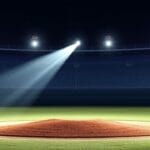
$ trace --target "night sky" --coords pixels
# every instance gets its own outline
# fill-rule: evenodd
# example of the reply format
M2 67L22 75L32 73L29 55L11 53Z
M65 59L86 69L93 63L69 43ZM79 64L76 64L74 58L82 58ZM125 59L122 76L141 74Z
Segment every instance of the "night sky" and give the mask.
M74 53L59 71L53 79L33 103L33 105L41 106L54 105L150 105L150 89L150 70L150 51L143 52L142 48L146 48L150 47L150 13L149 4L144 3L132 2L102 1L77 1L69 0L53 1L49 0L49 2L39 1L20 1L0 2L0 48L11 48L24 49L29 48L29 42L32 36L38 36L40 41L41 41L40 50L56 50L60 49L74 43L77 39L83 41L80 49L84 53ZM0 52L0 75L18 66L33 60L41 55L41 51L38 54L37 49L36 53L20 52ZM121 52L117 53L113 52L95 53L85 53L84 50L96 50L103 49L103 42L107 34L111 36L115 44L115 48L123 49L132 48L141 48L140 53L134 52ZM9 92L17 91L19 87L14 87L14 89L4 88L2 83L1 85L0 96L5 95L7 96ZM24 105L27 100L25 95L19 102L15 101L14 105ZM34 88L29 91L31 95L35 92Z
M23 48L27 48L27 42L32 35L38 35L42 42L42 49L58 49L70 44L77 39L81 39L83 43L82 49L97 49L101 48L101 43L105 35L110 35L114 38L117 48L147 47L150 46L150 11L148 7L149 5L145 3L131 2L126 1L126 3L122 2L108 1L85 1L71 0L51 1L47 2L41 1L17 1L1 2L0 9L0 47Z

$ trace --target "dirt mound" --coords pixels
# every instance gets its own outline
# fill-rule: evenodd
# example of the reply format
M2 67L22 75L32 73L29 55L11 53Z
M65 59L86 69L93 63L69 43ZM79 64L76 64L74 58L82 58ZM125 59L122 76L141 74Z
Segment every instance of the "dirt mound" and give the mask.
M91 138L118 137L125 137L144 136L150 136L150 129L147 128L130 125L106 121L77 121L57 120L45 120L47 121L42 121L30 123L21 124L21 125L6 126L0 127L0 136L10 136L29 137L40 137L59 138Z

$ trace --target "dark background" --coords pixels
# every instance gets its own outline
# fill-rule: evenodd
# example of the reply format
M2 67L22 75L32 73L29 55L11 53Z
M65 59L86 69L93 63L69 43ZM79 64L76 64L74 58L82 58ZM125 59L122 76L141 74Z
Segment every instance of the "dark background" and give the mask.
M56 1L6 1L0 2L0 47L25 49L28 48L29 41L32 36L37 35L41 41L41 46L40 50L47 49L59 49L73 43L76 39L80 39L82 42L81 50L94 50L103 49L102 43L106 35L110 35L113 37L115 44L115 48L127 48L150 47L150 14L149 3L130 1L94 1L63 0L59 1L55 0ZM139 53L113 53L107 54L101 53L74 53L57 75L33 104L39 106L46 105L150 105L150 70L150 53L143 50ZM8 70L12 67L26 62L43 54L39 53L17 53L13 52L9 53L1 52L0 57L0 71L2 72ZM18 103L14 105L20 105L19 101Z
M115 52L100 52L96 53L86 52L74 52L73 54L55 76L47 85L40 94L30 105L39 106L46 106L59 105L63 106L70 105L81 105L85 106L88 105L92 106L93 105L109 105L107 106L117 105L132 106L130 105L139 106L145 106L150 105L150 54L149 50L143 50L139 51ZM17 52L5 51L0 53L0 73L4 73L13 68L19 66L35 59L36 58L41 57L41 55L45 55L45 53L39 52ZM13 102L12 106L25 106L28 101L28 96L35 92L40 86L36 85L36 86L29 90L27 94L22 97L18 100ZM6 84L4 89L4 83L0 85L0 92L1 102L3 102L3 95L8 95L11 91L16 90L17 91L19 87L12 85L13 89L10 89Z
M0 45L4 47L26 48L28 41L32 35L38 35L43 42L41 48L48 49L58 49L70 44L77 39L81 39L83 43L82 49L98 49L101 47L102 43L101 43L105 35L110 35L114 38L117 48L142 47L150 47L150 16L149 3L140 2L136 1L104 1L94 0L90 1L76 0L66 0L35 1L31 1L6 1L0 2Z

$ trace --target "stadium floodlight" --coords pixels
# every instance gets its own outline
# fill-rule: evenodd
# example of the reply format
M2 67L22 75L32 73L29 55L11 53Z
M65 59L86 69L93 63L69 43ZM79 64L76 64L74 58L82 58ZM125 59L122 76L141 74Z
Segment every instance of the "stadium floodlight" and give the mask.
M108 36L105 38L104 45L106 48L110 48L113 47L113 43L114 44L112 39L111 36Z
M76 41L76 45L79 46L81 45L81 41L77 40L79 41Z
M110 40L106 40L105 42L105 46L109 48L110 47L112 47L112 41Z
M31 45L33 48L37 48L39 46L39 42L37 40L33 40L32 42L31 40Z
M30 42L30 46L33 48L38 48L40 45L39 38L37 36L33 36Z

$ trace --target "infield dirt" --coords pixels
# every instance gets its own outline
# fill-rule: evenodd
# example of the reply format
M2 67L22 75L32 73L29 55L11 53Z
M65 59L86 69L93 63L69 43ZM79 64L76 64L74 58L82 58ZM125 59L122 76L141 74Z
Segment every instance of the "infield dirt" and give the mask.
M110 121L96 120L83 121L83 120L74 121L68 120L47 120L43 121L40 121L15 125L7 126L1 126L0 129L0 136L5 136L26 137L33 137L54 138L100 138L121 137L135 137L146 136L150 136L150 129L147 127L140 127L140 126L123 123L114 122Z

